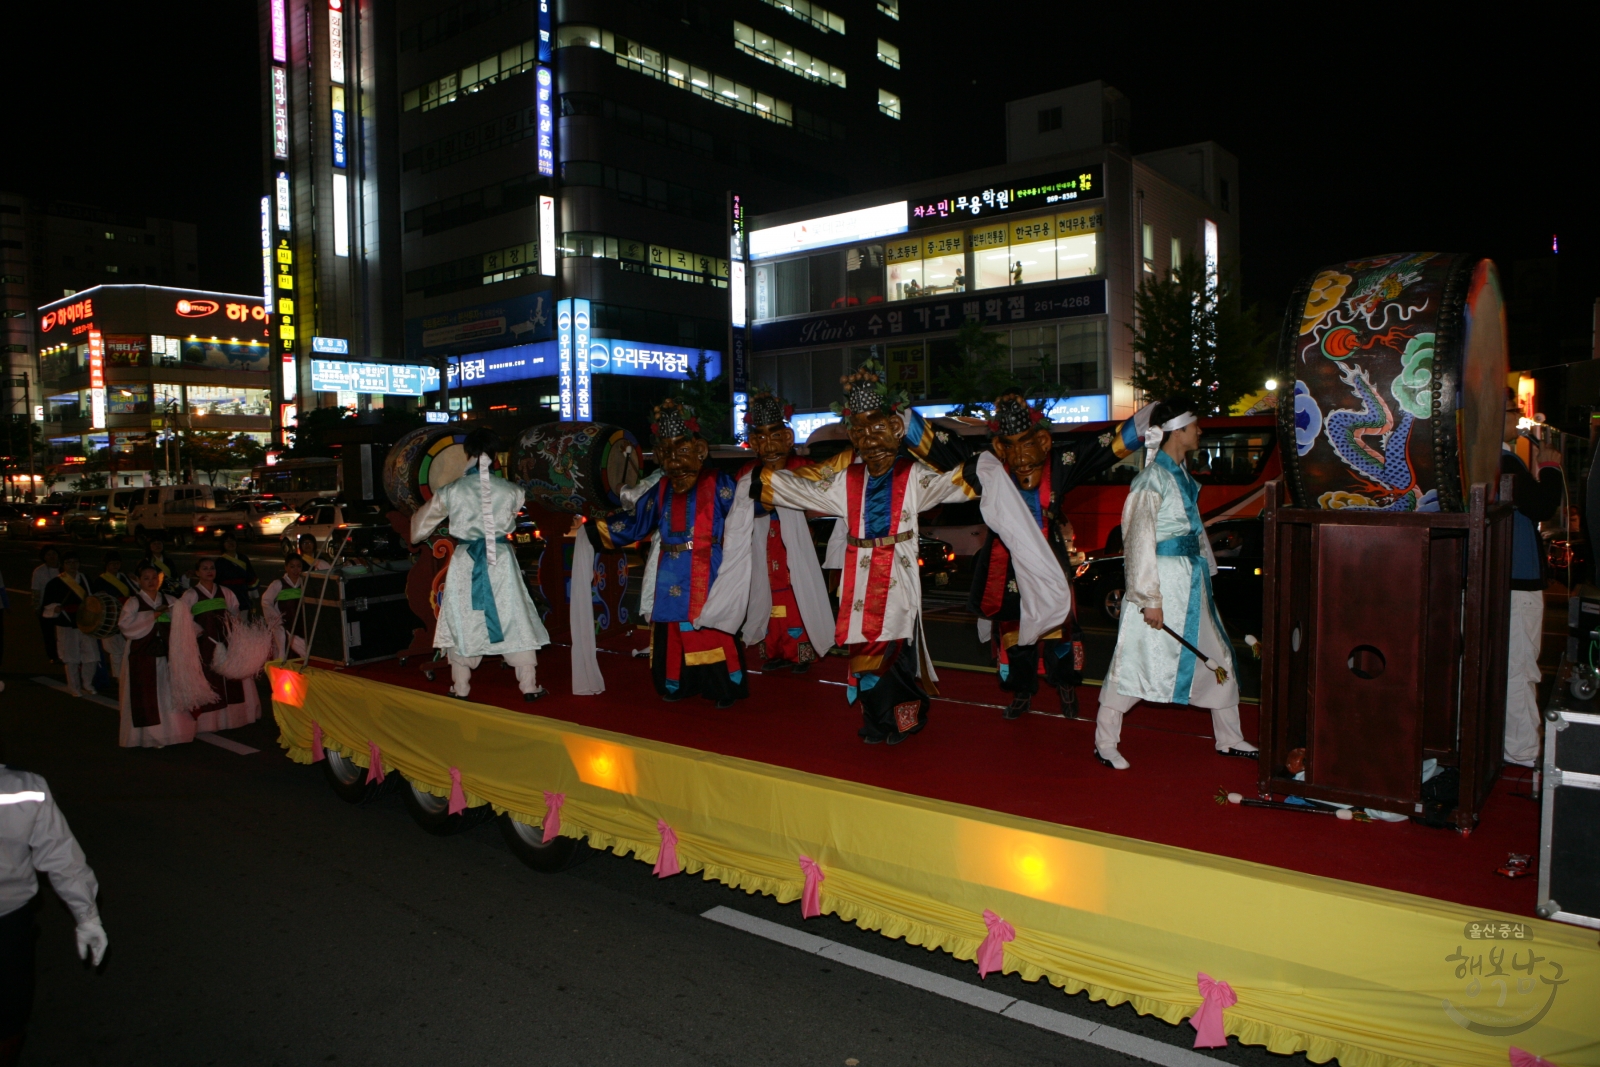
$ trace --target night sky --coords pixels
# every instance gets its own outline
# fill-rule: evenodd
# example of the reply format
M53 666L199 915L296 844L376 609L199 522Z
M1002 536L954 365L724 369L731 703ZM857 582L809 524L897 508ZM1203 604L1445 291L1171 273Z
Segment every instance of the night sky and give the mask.
M907 113L928 172L949 173L1004 160L1003 102L1099 77L1131 98L1135 152L1212 138L1241 158L1242 279L1246 295L1276 319L1296 278L1319 265L1380 252L1429 248L1484 251L1510 273L1514 260L1549 256L1552 235L1560 235L1562 275L1592 297L1597 287L1595 65L1580 52L1588 33L1532 4L1495 9L1444 5L1397 16L1397 4L1345 4L1295 9L1255 6L1216 16L1217 5L1187 5L1171 16L1156 5L1003 5L902 0ZM201 285L250 293L258 287L259 110L256 5L183 1L155 5L11 5L4 82L6 149L0 156L0 187L37 196L54 196L199 223ZM1472 13L1493 10L1493 19L1464 27Z

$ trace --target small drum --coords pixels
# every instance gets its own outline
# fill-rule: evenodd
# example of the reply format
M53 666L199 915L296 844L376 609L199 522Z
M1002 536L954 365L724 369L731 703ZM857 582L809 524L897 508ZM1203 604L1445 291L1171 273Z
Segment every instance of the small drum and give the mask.
M634 435L619 427L607 424L551 422L531 427L520 436L513 452L512 467L515 480L523 486L529 502L554 511L587 515L604 514L622 506L621 490L638 482L643 456Z
M1463 511L1472 484L1487 484L1492 499L1498 484L1508 362L1504 305L1494 262L1467 254L1417 253L1376 256L1323 269L1300 285L1291 300L1279 352L1284 390L1278 405L1285 475L1297 507L1392 511Z
M428 425L406 434L388 452L383 469L383 484L389 498L400 511L411 514L420 508L437 492L461 476L468 464L463 442L472 427L457 423L446 425Z
M122 605L114 595L104 592L94 592L82 603L77 614L77 628L91 638L104 638L116 635L119 631L119 620Z

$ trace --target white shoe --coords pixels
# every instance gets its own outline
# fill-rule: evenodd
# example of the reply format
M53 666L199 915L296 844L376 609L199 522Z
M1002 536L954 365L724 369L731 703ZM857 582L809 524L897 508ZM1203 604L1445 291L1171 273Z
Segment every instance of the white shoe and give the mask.
M1095 757L1101 764L1117 770L1128 770L1131 765L1120 753L1117 748L1113 747L1108 750L1102 750L1097 746L1094 751Z

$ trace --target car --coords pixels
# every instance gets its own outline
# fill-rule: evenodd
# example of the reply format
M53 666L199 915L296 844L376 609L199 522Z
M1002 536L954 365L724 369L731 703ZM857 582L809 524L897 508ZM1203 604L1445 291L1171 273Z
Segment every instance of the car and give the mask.
M298 513L276 498L263 496L241 496L214 511L194 511L194 537L219 539L231 532L241 540L268 540L281 537L299 517Z
M14 524L19 531L26 526L30 516L28 505L21 503L0 503L0 532L10 533Z
M329 545L335 530L358 526L375 526L390 529L386 508L368 503L346 502L325 498L308 502L282 532L282 544L285 554L296 551L300 537L309 535L315 539L318 551L326 549Z
M1260 518L1222 520L1206 528L1219 571L1212 579L1213 594L1224 623L1232 631L1259 634L1263 615L1263 544L1264 524ZM1115 626L1120 619L1125 589L1123 556L1119 553L1091 558L1076 568L1074 587L1081 617L1087 620L1097 614Z
M25 510L25 514L7 525L10 536L18 538L57 538L65 532L66 516L69 506L65 501L17 506Z

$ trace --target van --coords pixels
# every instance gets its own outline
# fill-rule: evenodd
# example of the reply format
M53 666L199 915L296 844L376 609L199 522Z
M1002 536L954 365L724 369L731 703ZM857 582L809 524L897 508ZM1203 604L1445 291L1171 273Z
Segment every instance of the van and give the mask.
M181 540L193 525L195 511L210 511L217 507L217 493L213 487L202 485L177 485L115 491L132 494L126 520L126 528L140 544L154 537Z
M128 529L127 522L129 507L143 490L124 488L91 490L74 493L64 511L64 530L70 536L80 540L97 541L110 541L124 537Z

